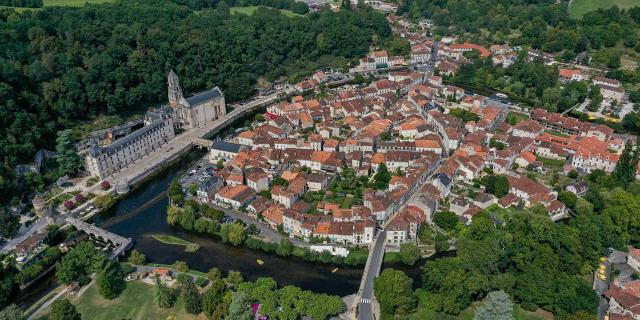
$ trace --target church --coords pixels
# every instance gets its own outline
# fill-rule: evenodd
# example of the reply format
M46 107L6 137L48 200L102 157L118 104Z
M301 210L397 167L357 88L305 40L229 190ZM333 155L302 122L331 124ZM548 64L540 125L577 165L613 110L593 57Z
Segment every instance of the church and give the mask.
M176 129L189 130L209 123L226 115L225 97L222 91L217 87L185 99L177 76L172 69L168 76L168 97L169 103L157 109L149 110L142 121L137 121L92 133L90 137L78 144L78 151L85 154L85 168L93 176L104 178L111 175L119 170L163 145L175 137Z
M226 115L225 98L223 93L217 86L211 90L199 93L189 98L184 98L178 77L172 69L168 76L168 96L169 106L174 110L174 126L178 129L183 129L188 130L206 124Z

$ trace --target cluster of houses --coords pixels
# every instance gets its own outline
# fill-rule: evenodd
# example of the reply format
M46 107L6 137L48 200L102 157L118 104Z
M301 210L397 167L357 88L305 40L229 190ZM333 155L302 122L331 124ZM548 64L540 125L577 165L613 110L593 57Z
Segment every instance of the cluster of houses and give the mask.
M526 175L530 170L546 171L545 160L562 160L565 173L574 169L587 173L597 169L612 172L624 147L623 141L612 137L613 131L607 126L589 123L540 109L520 115L526 119L512 126L504 122L508 109L481 95L466 95L463 89L444 84L442 77L406 69L388 72L387 77L373 81L368 85L347 85L327 90L318 98L303 99L302 95L268 107L263 120L254 122L250 130L242 132L231 142L214 142L209 153L211 162L224 162L224 167L199 186L197 193L201 201L245 211L271 226L303 239L322 239L340 243L363 245L371 242L376 232L376 225L388 222L387 242L392 245L416 240L418 225L429 221L436 210L451 210L464 222L472 221L474 215L493 205L504 207L542 205L554 221L567 217L569 211L557 198L557 192ZM411 62L425 63L432 60L432 54L437 51L436 67L444 74L448 64L453 72L466 60L464 53L474 51L505 66L517 59L514 50L504 45L495 45L488 49L471 43L453 44L431 41L422 35L405 34L411 43ZM371 179L383 163L393 175L385 190L366 189L358 194L334 194L329 187L348 167L356 176ZM489 173L507 175L509 188L507 196L497 198L482 189L472 196L456 191L455 185L468 186ZM391 57L384 51L376 51L362 60L359 68L374 69L407 64L399 57ZM328 80L326 74L320 72L295 85L300 92L319 91L320 84ZM531 51L531 59L547 59L544 53ZM473 115L474 122L463 116L455 108ZM349 202L335 201L346 197L356 198Z
M260 218L274 229L279 228L293 236L306 239L318 238L340 243L367 244L374 238L377 223L382 223L398 212L391 226L395 232L388 234L390 243L401 243L415 240L418 226L426 221L436 208L438 198L430 199L427 205L402 206L436 169L443 155L447 153L452 141L459 141L464 133L450 130L446 125L435 126L426 116L435 105L432 95L450 89L441 85L441 79L428 83L423 74L415 72L393 72L388 77L361 88L347 86L320 100L316 99L304 100L299 97L267 107L263 122L255 122L250 130L239 133L234 142L213 142L209 156L211 162L224 162L224 167L198 187L197 195L201 201L241 210ZM304 195L310 192L326 193L329 185L347 168L353 169L356 175L370 177L377 172L383 162L393 175L387 190L366 189L354 205L346 206L322 200L311 203L304 202Z
M606 292L604 292L604 296L608 303L609 307L605 316L610 320L635 320L640 319L640 280L634 280L634 277L629 278L629 273L622 277L616 277L614 282ZM631 272L636 273L640 273L640 249L629 246L625 265L629 267Z
M305 239L317 238L356 245L369 243L375 235L377 225L395 215L388 228L387 239L390 245L416 240L418 225L427 222L436 210L454 211L465 223L490 205L509 206L543 204L553 221L567 217L568 210L557 198L557 193L547 186L526 176L526 170L546 170L543 159L564 160L566 172L574 169L587 172L597 169L612 172L624 147L623 140L612 138L613 130L606 126L588 123L540 109L533 110L529 118L512 126L504 122L506 110L480 95L465 95L464 90L443 84L441 77L413 71L391 71L388 76L363 87L347 85L332 90L321 99L304 99L300 96L268 107L262 122L255 121L250 130L240 133L233 142L214 142L209 158L214 163L222 159L226 166L199 187L198 196L203 201L249 212L274 228L280 228L293 236ZM393 176L386 190L366 189L356 204L344 207L324 199L311 203L305 202L305 194L311 192L331 194L327 187L348 167L359 176L373 177L383 162L391 173L400 173ZM509 193L500 199L481 190L474 198L452 192L456 184L469 184L485 175L488 169L508 177ZM477 121L463 121L452 113L451 109L462 109L477 116ZM492 146L492 142L502 144L502 148ZM322 81L321 74L313 76ZM449 197L448 204L440 203Z
M607 78L599 76L591 79L591 85L597 86L600 90L600 92L605 102L617 101L617 103L623 103L625 96L625 91L622 84L619 80ZM581 69L566 69L560 68L558 71L558 75L561 82L580 81L589 81L589 76L583 73Z

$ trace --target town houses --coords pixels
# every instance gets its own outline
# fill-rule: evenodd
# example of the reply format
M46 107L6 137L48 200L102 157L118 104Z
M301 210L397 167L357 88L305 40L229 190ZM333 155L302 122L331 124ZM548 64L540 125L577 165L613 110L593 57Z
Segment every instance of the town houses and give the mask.
M211 178L215 182L203 183L196 189L200 201L245 212L269 227L305 241L325 241L350 245L367 245L376 237L378 225L387 224L386 243L392 247L407 242L418 242L417 229L423 224L433 223L433 215L439 211L452 211L462 223L468 224L479 213L492 208L533 207L546 211L551 220L558 221L569 217L570 209L558 199L558 189L538 175L566 174L573 170L585 174L596 170L613 171L624 148L624 141L614 137L612 128L540 109L525 110L506 106L489 97L471 93L446 83L446 76L452 74L473 55L485 58L501 56L503 67L517 60L515 50L507 45L493 45L488 49L472 43L435 42L419 34L403 33L411 45L410 60L405 61L382 50L372 50L352 72L377 71L379 76L362 85L345 84L331 88L318 89L331 75L321 71L295 85L300 95L268 106L266 112L230 138L212 144L208 159L220 167ZM579 69L561 69L558 75L566 81L578 81L586 79ZM507 186L503 193L496 195L486 184L486 178L501 177ZM593 78L594 84L607 89L620 84L605 78ZM424 72L420 65L432 65L436 73ZM508 124L505 120L507 114L521 120ZM529 57L546 58L541 52L531 51Z

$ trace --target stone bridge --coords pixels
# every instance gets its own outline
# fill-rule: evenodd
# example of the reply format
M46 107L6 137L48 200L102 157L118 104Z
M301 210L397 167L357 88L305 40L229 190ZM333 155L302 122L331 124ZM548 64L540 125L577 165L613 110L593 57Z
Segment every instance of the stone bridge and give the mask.
M116 249L112 253L109 258L113 260L117 258L124 253L133 246L133 242L131 238L126 238L107 231L98 227L75 218L68 217L64 220L77 229L84 232L93 237L116 246Z

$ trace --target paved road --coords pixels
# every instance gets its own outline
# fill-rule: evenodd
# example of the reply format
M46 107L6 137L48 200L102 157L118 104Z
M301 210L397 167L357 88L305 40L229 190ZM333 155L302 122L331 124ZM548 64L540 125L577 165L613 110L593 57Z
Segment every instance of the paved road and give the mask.
M48 224L46 219L39 218L36 222L30 225L29 227L19 230L18 234L4 245L0 251L1 254L6 254L15 249L16 246L34 234L46 229Z
M365 281L361 292L360 299L358 303L359 307L358 319L363 320L374 320L374 302L375 298L374 293L374 279L379 275L384 255L384 243L386 236L385 231L381 231L378 235L370 251L369 263L368 264L369 268L364 272L366 272L363 278Z
M265 238L272 242L279 243L282 238L287 238L275 230L251 217L244 213L230 209L212 205L215 209L223 211L225 214L233 219L238 219L242 221L247 225L252 224L256 225L261 232L260 235ZM309 247L310 245L309 243L295 239L288 239L296 246Z
M594 273L594 289L600 298L600 302L598 308L598 319L600 320L604 319L605 314L609 307L608 303L605 298L604 300L603 293L609 288L611 276L611 264L608 260L607 262L603 263L607 268L606 273L606 280L601 280L597 275L597 269Z

